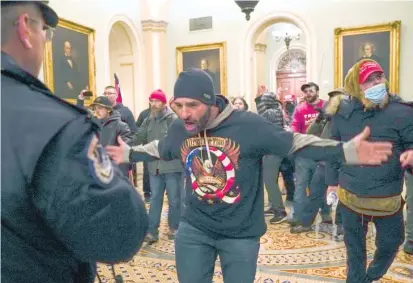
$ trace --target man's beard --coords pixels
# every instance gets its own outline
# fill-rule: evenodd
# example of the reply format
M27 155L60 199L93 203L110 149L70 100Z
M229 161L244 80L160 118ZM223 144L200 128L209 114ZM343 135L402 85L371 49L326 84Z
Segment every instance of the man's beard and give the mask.
M310 104L315 102L318 98L318 95L314 96L313 96L309 98L307 96L305 100L309 103L310 103Z
M193 130L189 130L187 129L188 132L192 134L196 134L206 129L206 127L211 116L211 106L209 106L206 112L197 122L193 123L195 127L194 128ZM193 122L191 121L186 121L189 122ZM186 122L185 120L184 122Z
M162 116L163 113L165 108L161 108L161 109L159 108L151 107L151 116L155 118L160 118L158 117Z

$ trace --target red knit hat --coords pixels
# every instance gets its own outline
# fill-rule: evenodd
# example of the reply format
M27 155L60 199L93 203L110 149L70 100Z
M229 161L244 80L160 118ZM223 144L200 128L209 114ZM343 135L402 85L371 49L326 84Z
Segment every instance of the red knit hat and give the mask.
M150 96L149 99L150 101L155 99L160 101L165 104L167 103L167 101L165 93L160 89L153 91Z

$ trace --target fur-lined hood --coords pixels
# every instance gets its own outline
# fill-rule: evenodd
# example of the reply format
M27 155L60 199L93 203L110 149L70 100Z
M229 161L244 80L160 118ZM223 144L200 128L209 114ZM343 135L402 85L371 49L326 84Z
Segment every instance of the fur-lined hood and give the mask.
M340 103L343 98L348 96L349 95L344 88L338 88L328 93L329 97L330 97L326 104L325 109L325 113L328 115L332 116L336 114L339 108Z
M365 109L371 109L377 107L374 103L368 100L364 96L364 92L360 88L359 78L360 66L365 62L375 62L374 60L368 59L363 59L355 64L348 72L345 78L344 88L346 93L350 94L349 95L358 99L361 101ZM388 103L389 99L389 95L378 107L381 108L385 107ZM389 88L387 79L385 83L388 90Z

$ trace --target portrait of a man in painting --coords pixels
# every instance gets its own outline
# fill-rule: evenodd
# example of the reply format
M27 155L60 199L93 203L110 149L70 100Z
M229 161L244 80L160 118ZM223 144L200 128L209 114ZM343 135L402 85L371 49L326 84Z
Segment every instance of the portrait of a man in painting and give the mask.
M59 32L55 34L57 38L53 43L53 62L54 78L55 92L60 98L73 99L77 97L82 89L89 88L88 61L88 50L87 46L88 40L87 35L83 35L75 32L59 28ZM59 33L66 33L65 37ZM59 34L61 35L59 39Z
M371 59L379 63L384 71L385 75L389 82L390 91L394 93L398 93L399 87L400 38L400 33L401 21L395 21L393 22L366 26L338 28L334 29L335 37L335 87L339 87L343 86L344 80L350 68L356 63L363 59Z
M385 72L387 78L389 74L390 58L390 34L389 30L384 32L379 32L363 34L344 36L343 39L343 66L344 68L343 73L346 74L351 67L355 63L363 59L371 59L377 61L382 67Z
M55 95L70 102L75 103L78 96L83 89L89 89L95 96L95 67L94 46L94 30L89 28L67 20L60 19L52 40L46 47L44 61L44 76L46 85L53 91ZM93 97L88 97L84 104L88 105L93 99Z
M201 69L209 75L213 81L216 94L226 94L226 75L225 70L226 66L225 57L225 43L217 43L215 44L208 44L202 45L181 47L177 48L177 69L178 73L189 68L196 68Z
M214 83L216 93L220 93L220 80L219 76L220 72L220 66L219 49L213 49L209 50L197 51L187 52L183 53L183 69L185 70L189 68L199 68L201 69L210 75Z

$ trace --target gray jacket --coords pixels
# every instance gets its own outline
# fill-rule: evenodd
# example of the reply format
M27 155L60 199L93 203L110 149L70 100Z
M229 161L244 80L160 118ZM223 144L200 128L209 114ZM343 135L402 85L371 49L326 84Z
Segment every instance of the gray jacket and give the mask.
M134 145L146 144L155 140L159 140L166 136L169 126L172 122L178 118L175 113L168 108L166 108L164 114L160 117L156 118L150 115L149 117L145 119L141 126L138 128L138 132L134 136ZM148 163L148 169L150 174L155 175L179 172L183 172L183 167L179 159L175 159L170 161L160 160L152 161Z

